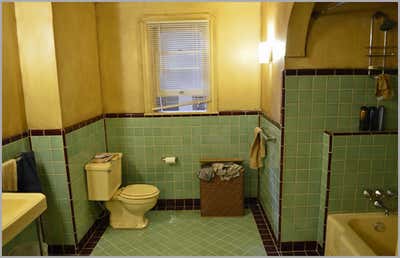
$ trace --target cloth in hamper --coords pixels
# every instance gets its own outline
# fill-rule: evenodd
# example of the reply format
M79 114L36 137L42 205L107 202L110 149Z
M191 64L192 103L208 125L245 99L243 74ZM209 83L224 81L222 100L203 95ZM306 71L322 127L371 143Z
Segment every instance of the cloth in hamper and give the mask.
M198 174L199 178L203 180L209 181L213 178L215 174L219 176L221 180L226 181L239 176L241 172L244 172L244 168L240 165L230 162L228 163L214 163L210 166L205 167L201 169L200 170ZM210 172L213 175L209 175ZM204 175L206 172L207 176Z

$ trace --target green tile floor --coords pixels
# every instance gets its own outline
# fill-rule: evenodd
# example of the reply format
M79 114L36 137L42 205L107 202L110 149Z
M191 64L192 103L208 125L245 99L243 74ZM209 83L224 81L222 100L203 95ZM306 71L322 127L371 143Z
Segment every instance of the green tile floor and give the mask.
M151 211L147 213L150 223L146 229L142 230L116 230L108 227L94 249L91 255L100 256L209 256L266 256L264 247L251 211L247 209L243 217L200 217L200 211L184 211Z

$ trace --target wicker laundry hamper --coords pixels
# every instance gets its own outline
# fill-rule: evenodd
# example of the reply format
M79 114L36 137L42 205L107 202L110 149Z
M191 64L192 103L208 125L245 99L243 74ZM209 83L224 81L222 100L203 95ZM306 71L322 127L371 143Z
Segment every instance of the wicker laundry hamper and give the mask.
M219 179L219 176L215 176L212 180L208 182L200 179L200 200L201 216L244 216L244 181L243 172L238 176L227 181ZM233 162L239 165L243 160L234 158L232 159L204 159L200 160L202 166L216 162Z

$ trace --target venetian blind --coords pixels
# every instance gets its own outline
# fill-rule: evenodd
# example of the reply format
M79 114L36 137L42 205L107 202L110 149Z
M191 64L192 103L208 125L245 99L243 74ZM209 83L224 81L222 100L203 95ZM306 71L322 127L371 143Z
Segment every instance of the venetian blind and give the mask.
M191 105L198 107L198 104L209 102L210 66L210 57L209 22L206 20L195 20L193 21L150 22L147 25L147 31L150 53L153 78L153 91L156 92L154 110L162 110L168 108ZM161 99L168 97L169 100L176 99L172 96L177 96L175 103L170 103L166 106L162 107L162 103L167 103Z

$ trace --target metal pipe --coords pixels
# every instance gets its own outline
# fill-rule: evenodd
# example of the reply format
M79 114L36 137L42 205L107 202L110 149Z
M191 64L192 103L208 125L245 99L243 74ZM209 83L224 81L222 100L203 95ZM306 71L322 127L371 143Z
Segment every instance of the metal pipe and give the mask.
M386 52L387 36L387 32L385 29L384 34L383 52L382 68L382 74L384 74L385 66L386 56Z
M42 233L43 235L41 224L41 216L39 216L36 220L36 228L39 244L40 256L43 256L44 255L43 248L43 242Z
M374 24L374 16L371 17L370 26L370 34L369 45L369 49L368 66L368 74L369 76L372 68L373 68L372 63L372 59L371 55L372 55L373 40Z

